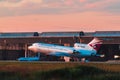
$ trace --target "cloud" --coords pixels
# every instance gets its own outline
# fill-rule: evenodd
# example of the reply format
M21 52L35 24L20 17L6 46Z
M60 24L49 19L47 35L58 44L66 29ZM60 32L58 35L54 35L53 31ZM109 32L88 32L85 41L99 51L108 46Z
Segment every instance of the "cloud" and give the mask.
M63 13L61 14L68 13L76 13L81 12L92 11L96 12L101 11L105 12L118 13L120 12L120 5L117 3L120 3L120 0L0 0L0 16L9 16L20 15L37 14L59 14Z
M104 1L94 3L93 6L94 4L93 10L96 11L102 11L107 12L113 14L114 13L115 14L119 14L120 12L120 4L119 6L120 0L102 0Z
M0 3L0 7L21 7L27 4L36 4L34 3L39 4L37 3L42 3L42 0L1 0Z
M30 12L34 11L32 12L34 12L35 7L37 11L37 9L38 9L42 2L42 0L0 0L0 13L1 11L0 16L12 16L16 15L14 16L18 15L22 15L31 14Z
M81 2L86 2L88 0L78 0Z

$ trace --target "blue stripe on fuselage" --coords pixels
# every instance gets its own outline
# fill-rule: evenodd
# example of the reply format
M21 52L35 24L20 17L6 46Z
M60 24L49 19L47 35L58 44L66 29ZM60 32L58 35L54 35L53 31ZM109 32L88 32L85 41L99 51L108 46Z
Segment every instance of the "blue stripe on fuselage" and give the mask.
M68 51L70 50L74 50L74 48L73 47L63 46L52 44L40 43L39 42L39 47L43 47L51 49L56 49Z

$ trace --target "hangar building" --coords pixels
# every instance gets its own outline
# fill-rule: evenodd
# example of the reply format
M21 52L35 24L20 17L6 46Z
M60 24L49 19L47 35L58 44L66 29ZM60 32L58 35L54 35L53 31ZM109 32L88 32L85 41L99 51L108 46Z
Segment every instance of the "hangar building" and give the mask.
M103 44L98 52L98 54L105 54L105 57L103 58L93 58L90 60L113 60L115 55L120 56L120 31L104 31L88 32L79 31L75 32L44 32L40 33L36 32L25 32L17 33L19 32L9 33L0 33L0 60L15 60L26 55L24 54L27 53L29 57L30 56L35 54L34 53L28 50L27 47L28 46L35 42L41 42L46 43L57 44L67 46L73 46L75 42L85 43L89 43L94 37L97 37L103 40ZM118 59L120 59L119 57Z

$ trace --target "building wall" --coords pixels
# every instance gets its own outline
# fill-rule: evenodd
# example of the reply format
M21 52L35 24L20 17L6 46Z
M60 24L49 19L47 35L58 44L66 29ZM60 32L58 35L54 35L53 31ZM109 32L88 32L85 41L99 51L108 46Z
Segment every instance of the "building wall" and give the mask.
M73 46L75 42L88 43L94 38L92 37L80 37L82 38L76 37L23 37L19 38L1 38L0 41L0 60L15 60L19 57L25 56L24 55L26 49L25 45L29 46L30 45L35 42L42 42L46 43L57 44L67 46ZM113 59L113 55L116 54L120 55L120 37L97 37L103 40L103 44L101 48L98 53L101 54L105 54L106 56L105 60L106 59ZM32 54L32 52L28 51L28 52Z

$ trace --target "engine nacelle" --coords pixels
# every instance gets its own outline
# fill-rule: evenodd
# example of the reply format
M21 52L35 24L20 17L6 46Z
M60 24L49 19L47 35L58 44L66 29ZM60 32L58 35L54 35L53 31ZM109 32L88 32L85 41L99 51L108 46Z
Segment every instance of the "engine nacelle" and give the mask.
M79 43L75 43L74 46L75 47L79 47L81 45Z

